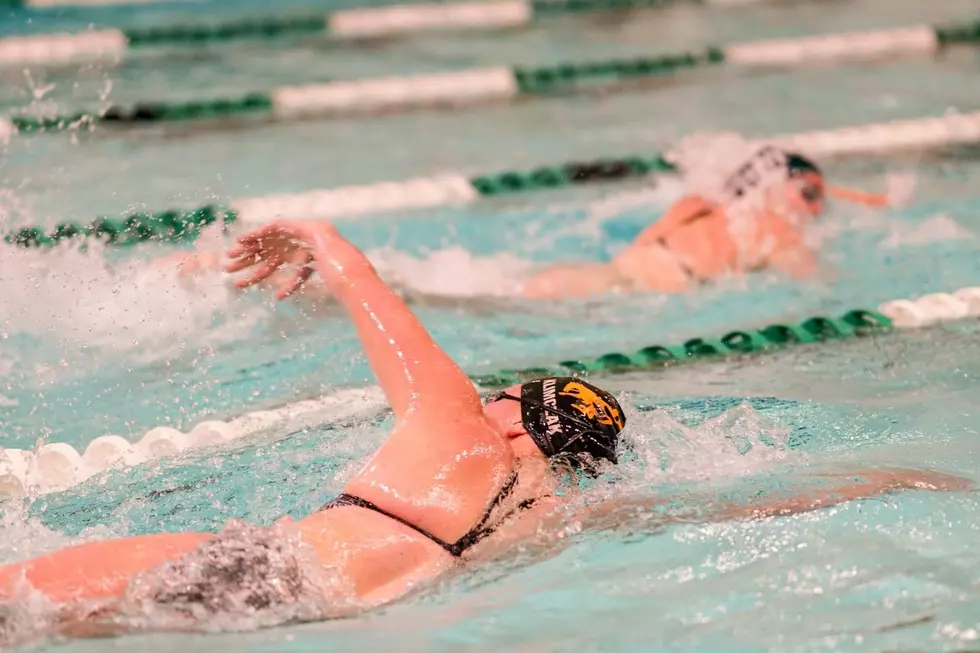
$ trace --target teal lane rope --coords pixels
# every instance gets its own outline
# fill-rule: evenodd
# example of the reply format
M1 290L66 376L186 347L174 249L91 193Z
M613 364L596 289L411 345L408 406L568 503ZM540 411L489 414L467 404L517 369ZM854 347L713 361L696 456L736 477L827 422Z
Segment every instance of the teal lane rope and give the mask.
M287 194L240 199L225 207L209 205L189 210L174 209L155 213L138 213L118 218L101 217L88 224L65 222L48 231L38 226L26 226L6 235L7 242L26 247L50 246L63 240L81 237L96 237L115 245L127 245L151 240L176 242L194 239L202 228L219 222L226 225L239 222L251 227L277 218L321 220L340 219L375 213L471 203L481 199L542 190L553 190L596 183L645 178L652 174L670 172L675 169L662 155L622 157L541 167L528 171L509 171L472 177L454 174ZM779 146L815 157L863 153L885 153L894 150L980 142L980 112L969 114L949 114L936 118L926 118L856 126L839 129L778 136L767 140Z
M752 42L681 53L534 67L494 67L386 78L375 78L283 87L231 97L175 102L159 101L139 102L131 106L112 106L100 112L76 112L62 115L38 116L19 114L7 118L7 130L25 133L55 131L96 124L130 125L198 120L225 120L241 117L281 120L432 107L506 101L573 89L586 84L608 84L674 74L683 70L728 64L747 66L792 66L888 56L932 53L953 44L980 44L980 20L973 23L940 28L927 26ZM5 52L0 42L0 62Z
M850 310L839 318L819 316L807 319L797 324L774 324L758 330L732 331L718 338L693 338L677 346L652 345L630 353L611 352L587 360L567 360L548 366L499 371L495 373L472 376L472 380L482 387L490 389L510 386L535 378L554 375L587 375L591 373L621 373L652 369L687 362L703 361L752 354L792 346L860 336L878 335L892 331L892 320L877 311L864 309Z

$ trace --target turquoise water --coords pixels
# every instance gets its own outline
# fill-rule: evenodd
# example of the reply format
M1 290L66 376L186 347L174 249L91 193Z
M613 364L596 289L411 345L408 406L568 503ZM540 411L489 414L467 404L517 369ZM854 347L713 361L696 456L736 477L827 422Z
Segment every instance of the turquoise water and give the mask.
M213 637L165 635L65 644L58 650L229 650L802 651L969 650L979 636L976 525L980 507L975 494L940 495L915 492L784 519L657 528L641 524L538 543L508 563L483 566L404 603L352 620ZM731 129L761 135L977 109L977 51L961 49L941 58L742 76L725 72L694 76L616 94L568 96L509 106L225 130L160 129L17 139L0 162L0 209L9 224L46 224L122 212L453 171L468 173L662 149L696 129ZM881 190L886 174L915 174L917 200L907 208L883 213L837 204L824 220L823 273L805 284L763 274L682 297L634 297L537 306L502 297L514 270L535 262L608 257L680 194L678 183L611 185L482 202L471 206L340 221L341 229L407 289L443 298L418 304L419 315L467 371L482 372L701 336L979 284L980 160L964 149L875 160L851 159L828 163L828 175L841 183ZM100 434L115 433L134 439L161 423L184 427L372 382L352 330L335 311L271 304L257 292L238 297L218 282L192 294L147 265L172 247L148 246L106 253L1 251L0 446L30 448L39 442L67 441L80 449ZM626 397L635 456L621 470L626 495L675 494L693 503L696 494L795 484L806 471L882 465L932 467L978 479L975 402L980 366L980 326L974 321L875 339L801 348L769 356L597 379ZM731 40L972 18L973 4L875 1L719 9L685 7L633 16L562 20L506 35L439 36L361 49L291 41L220 48L189 58L149 52L115 67L4 74L0 97L5 110L26 106L33 88L54 85L42 99L65 108L115 101L236 93L290 82L512 62L543 62L686 49ZM379 443L390 424L385 411L368 405L360 416L100 476L69 490L2 507L0 561L17 559L84 539L168 530L217 528L229 517L267 524L284 514L303 515L338 491L356 463ZM47 31L87 24L185 20L191 10L175 3L129 17L117 10L33 14L0 23L9 32ZM235 15L236 3L209 3L200 8L214 18Z

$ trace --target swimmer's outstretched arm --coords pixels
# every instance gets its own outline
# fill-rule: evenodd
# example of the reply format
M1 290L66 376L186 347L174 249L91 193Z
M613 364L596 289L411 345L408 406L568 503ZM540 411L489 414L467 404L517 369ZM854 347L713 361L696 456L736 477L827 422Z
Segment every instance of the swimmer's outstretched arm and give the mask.
M836 199L840 199L867 206L881 208L888 207L893 205L892 199L887 195L862 190L839 186L828 185L826 188L827 194Z
M701 505L680 513L667 509L664 518L674 521L701 523L785 516L818 510L855 500L867 499L905 490L919 490L949 492L971 490L975 485L967 479L939 472L902 469L888 469L810 475L805 480L821 480L822 487L788 494L753 497L738 502L702 497ZM650 514L662 512L671 502L661 498L642 499L611 503L591 510L582 519L601 527L614 527L637 518L649 518ZM683 504L693 504L699 497L684 497Z
M973 489L974 484L968 479L939 472L901 469L869 470L853 472L818 474L811 477L830 481L828 486L783 497L764 497L737 504L732 503L709 506L705 514L711 521L720 521L742 519L754 519L797 514L834 506L854 500L867 499L905 490L918 490L942 492L964 491Z

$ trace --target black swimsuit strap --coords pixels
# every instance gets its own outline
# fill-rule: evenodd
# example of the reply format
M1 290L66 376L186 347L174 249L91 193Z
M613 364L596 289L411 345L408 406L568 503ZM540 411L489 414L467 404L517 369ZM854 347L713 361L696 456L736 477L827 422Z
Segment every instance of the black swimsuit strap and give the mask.
M450 543L406 520L384 509L369 501L347 493L342 493L324 505L320 510L326 510L337 507L354 506L374 511L398 522L412 529L431 540L455 557L460 557L463 552L493 533L497 526L487 526L494 510L512 493L518 479L517 473L513 472L486 510L478 524L455 543ZM501 520L508 518L518 511L531 507L537 499L530 499L522 502Z
M484 539L496 530L496 526L487 526L494 510L512 493L518 479L517 473L513 472L509 478L501 488L495 498L487 508L481 520L467 533L448 549L453 555L458 557L465 551ZM508 518L518 510L516 509L506 515L503 519Z

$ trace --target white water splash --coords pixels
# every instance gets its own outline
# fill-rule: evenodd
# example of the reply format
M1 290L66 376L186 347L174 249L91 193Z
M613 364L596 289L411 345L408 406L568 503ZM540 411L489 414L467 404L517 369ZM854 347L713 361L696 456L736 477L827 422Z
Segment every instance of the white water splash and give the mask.
M205 274L190 280L179 278L174 267L148 265L142 261L108 262L104 245L90 240L86 244L64 243L52 249L38 250L6 247L0 250L0 281L4 288L4 301L0 306L0 327L4 333L23 333L33 335L64 347L85 347L137 353L137 358L157 359L193 344L208 346L244 338L263 313L263 308L254 305L242 306L234 301L237 296L220 274Z
M427 295L451 297L496 297L513 296L519 293L522 280L533 267L532 263L507 252L499 253L484 257L474 255L462 247L455 246L431 252L423 256L416 256L389 248L373 250L367 255L383 278L393 285Z
M112 526L102 525L84 529L78 536L69 536L45 526L40 518L29 515L24 505L16 502L4 503L0 524L0 564L16 561L41 555L83 542L125 536L127 525L115 519Z
M773 463L787 456L786 442L789 432L787 428L770 421L747 403L743 403L693 427L685 426L663 409L630 415L631 431L635 434L635 449L645 468L644 483L715 480L722 478L745 476L771 467Z
M920 245L935 242L959 240L972 240L976 238L975 234L960 225L952 218L944 214L936 214L913 224L906 222L892 221L890 232L879 244L879 248L884 250L895 249L902 247Z

